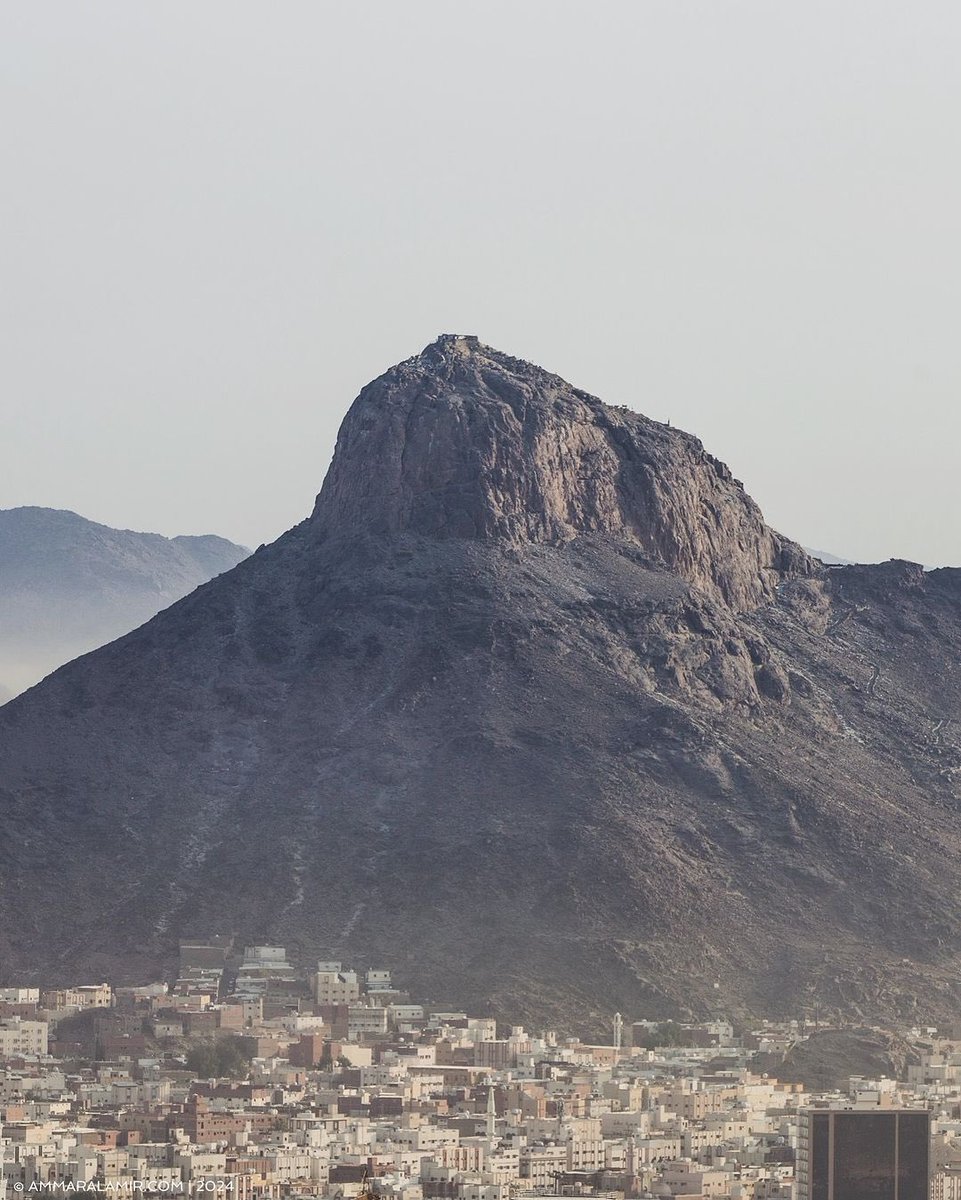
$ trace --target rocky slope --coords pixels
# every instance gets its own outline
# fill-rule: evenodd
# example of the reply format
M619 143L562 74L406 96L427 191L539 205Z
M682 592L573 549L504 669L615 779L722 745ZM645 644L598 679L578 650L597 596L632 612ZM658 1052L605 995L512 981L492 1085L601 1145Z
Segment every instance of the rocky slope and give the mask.
M235 566L249 551L222 538L211 536L165 538L156 534L119 530L89 521L72 512L36 507L0 510L0 703L9 698L9 691L26 688L60 665L131 630L212 577Z
M961 926L957 719L961 703L961 571L928 572L908 563L826 569L767 527L738 482L689 435L603 404L552 375L467 339L447 336L365 388L346 418L316 509L307 521L121 640L62 670L0 711L0 957L9 975L148 977L172 959L178 935L221 931L286 942L299 955L389 962L419 993L524 1017L599 1025L610 1014L839 1011L866 1017L947 1013L958 1006Z
M897 1035L870 1028L845 1030L828 1030L810 1033L806 1039L798 1042L785 1054L759 1054L754 1056L750 1069L760 1073L768 1073L783 1082L798 1083L810 1092L848 1091L850 1078L859 1075L868 1079L906 1079L908 1067L920 1064L920 1055L912 1045Z

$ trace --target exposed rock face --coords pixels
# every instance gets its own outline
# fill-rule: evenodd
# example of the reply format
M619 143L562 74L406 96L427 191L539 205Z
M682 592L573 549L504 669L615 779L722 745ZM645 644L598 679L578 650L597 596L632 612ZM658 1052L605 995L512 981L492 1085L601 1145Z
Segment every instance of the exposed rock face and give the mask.
M470 342L446 338L366 388L346 419L334 461L312 518L121 640L63 669L0 714L0 959L11 976L35 966L48 979L113 972L140 981L173 959L177 936L223 931L251 941L283 940L302 956L389 962L419 994L527 1018L600 1025L614 1011L659 1017L720 1009L796 1015L805 1005L873 1017L956 1012L961 955L958 717L961 709L961 573L898 564L824 569L766 527L742 488L687 435L604 406L546 373Z
M131 630L215 575L228 570L249 553L246 549L214 535L167 538L157 534L115 529L87 520L72 512L35 507L0 510L0 689L0 704L10 698L6 688L21 690L64 663Z
M859 1075L869 1079L887 1078L906 1080L908 1066L920 1064L920 1056L910 1044L898 1036L869 1028L849 1030L829 1030L813 1034L790 1049L786 1055L757 1055L753 1064L753 1070L766 1072L785 1082L801 1083L808 1091L848 1090L850 1077Z
M413 533L442 538L470 538L516 544L562 544L584 534L606 534L631 541L659 563L738 608L753 607L771 595L780 575L809 571L812 565L800 548L772 532L726 466L706 453L697 439L624 409L613 409L556 376L481 345L476 338L448 335L365 388L342 426L334 460L311 521L326 532Z

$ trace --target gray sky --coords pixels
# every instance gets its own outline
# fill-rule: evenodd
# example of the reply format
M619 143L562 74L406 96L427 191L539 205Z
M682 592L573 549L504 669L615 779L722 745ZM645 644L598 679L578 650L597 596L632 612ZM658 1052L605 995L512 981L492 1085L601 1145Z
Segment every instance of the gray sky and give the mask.
M857 0L417 0L259 3L6 0L0 7L0 255L0 508L29 503L69 508L110 524L174 533L214 531L251 545L270 540L309 512L346 406L366 381L445 331L471 332L503 350L539 362L600 396L691 430L732 467L780 530L810 545L853 557L961 564L961 518L955 485L961 430L961 4Z

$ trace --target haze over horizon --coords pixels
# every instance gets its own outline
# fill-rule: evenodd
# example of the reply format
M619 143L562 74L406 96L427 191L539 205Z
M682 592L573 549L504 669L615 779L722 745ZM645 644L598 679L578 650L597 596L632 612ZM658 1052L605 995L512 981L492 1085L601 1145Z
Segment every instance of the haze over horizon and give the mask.
M3 340L5 419L0 505L66 508L108 525L174 534L211 532L256 547L309 514L347 405L366 382L446 331L468 332L511 354L537 362L598 396L691 431L731 466L776 528L811 547L866 561L898 556L932 565L961 564L961 517L952 514L961 375L952 322L961 294L957 56L961 14L954 5L701 3L461 3L418 0L403 6L211 3L184 9L104 3L4 8L0 99L14 116L0 135L5 164Z

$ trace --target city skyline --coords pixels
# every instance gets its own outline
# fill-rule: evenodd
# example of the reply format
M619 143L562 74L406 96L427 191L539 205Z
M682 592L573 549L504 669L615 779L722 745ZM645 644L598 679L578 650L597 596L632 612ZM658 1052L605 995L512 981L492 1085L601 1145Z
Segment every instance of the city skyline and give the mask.
M711 1197L723 1200L955 1200L961 1183L961 1058L952 1033L920 1022L872 1031L840 1020L768 1019L704 1014L677 1021L606 1013L592 1030L527 1028L511 1016L431 1002L408 991L387 960L361 970L356 959L304 963L280 944L251 945L221 934L182 940L176 969L137 984L11 985L0 976L0 1189L65 1197L77 1191L118 1195L204 1193L248 1199L515 1200L520 1197Z

